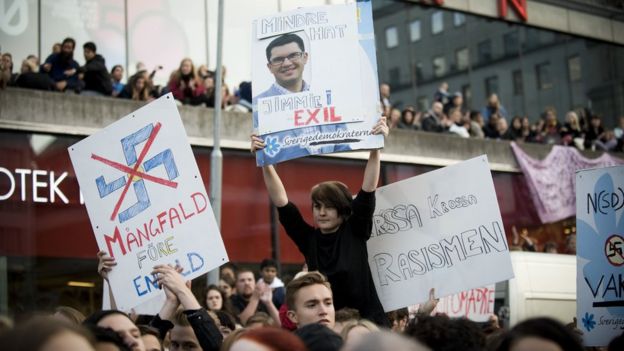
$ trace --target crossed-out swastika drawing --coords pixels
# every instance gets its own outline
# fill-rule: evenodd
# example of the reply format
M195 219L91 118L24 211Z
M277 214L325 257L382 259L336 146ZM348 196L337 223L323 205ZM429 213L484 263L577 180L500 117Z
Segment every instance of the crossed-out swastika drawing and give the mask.
M95 181L101 199L124 187L123 190L113 210L110 218L111 222L118 216L120 223L127 221L148 208L151 204L145 184L145 180L168 187L177 188L178 183L173 181L179 175L171 149L166 149L147 160L143 161L161 128L161 123L148 125L122 139L121 143L126 164L119 163L94 154L90 155L92 159L103 163L126 174L108 183L103 176L98 177ZM136 196L137 202L120 212L120 208L129 189L132 184ZM161 165L165 168L168 179L160 178L146 173ZM137 157L136 146L146 141L144 146Z

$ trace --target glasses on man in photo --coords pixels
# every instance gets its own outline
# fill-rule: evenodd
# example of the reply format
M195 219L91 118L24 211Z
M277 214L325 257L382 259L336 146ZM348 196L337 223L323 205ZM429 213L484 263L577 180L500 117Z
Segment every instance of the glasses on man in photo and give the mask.
M295 52L285 56L275 57L270 59L270 61L269 61L271 65L276 66L282 65L285 61L287 59L292 62L298 62L302 57L304 53L305 52Z

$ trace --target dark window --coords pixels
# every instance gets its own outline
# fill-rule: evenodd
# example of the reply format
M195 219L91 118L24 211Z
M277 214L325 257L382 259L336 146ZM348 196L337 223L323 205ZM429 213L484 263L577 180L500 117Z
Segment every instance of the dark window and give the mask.
M418 62L412 65L412 72L414 75L416 83L417 82L424 80L424 77L423 66L422 62Z
M415 42L421 39L421 24L420 20L415 20L409 23L410 42Z
M455 27L463 25L466 21L466 15L460 12L455 12L453 15L453 22Z
M513 94L516 95L523 95L523 78L522 73L520 70L516 70L512 72L513 86Z
M578 56L573 56L568 59L568 72L570 81L573 82L580 81L582 77L582 71L580 57Z
M456 65L458 70L464 70L468 68L469 64L469 52L468 48L463 48L456 51Z
M550 63L547 62L536 65L537 88L540 90L543 90L552 88L552 83L550 75Z
M510 56L517 55L519 52L519 38L517 30L504 35L503 41L504 43L504 51L506 56Z
M472 105L472 96L471 87L468 83L467 85L463 85L461 89L462 89L462 93L464 101L464 106L465 104L466 108L470 109Z
M417 107L419 111L428 111L430 106L429 105L429 101L428 97L424 96L422 96L417 99Z
M491 61L492 57L492 49L491 40L487 40L480 42L478 45L478 59L479 63L483 63Z
M447 71L447 67L446 60L444 56L433 57L433 71L435 76L438 77L445 75Z
M441 11L437 11L432 14L431 19L431 28L432 34L436 34L441 33L444 29L443 16L443 12Z

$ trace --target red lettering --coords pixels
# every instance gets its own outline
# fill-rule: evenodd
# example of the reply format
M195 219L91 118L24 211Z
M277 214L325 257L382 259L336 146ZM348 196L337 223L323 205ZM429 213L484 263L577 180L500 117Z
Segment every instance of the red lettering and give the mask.
M318 124L320 122L316 119L316 115L320 112L320 109L310 110L309 109L307 110L309 117L306 123L304 124L308 125L312 120L316 123Z
M183 218L186 220L190 218L196 214L193 212L191 212L191 214L187 216L185 211L182 205L182 203L179 203L179 207L181 212L182 212Z
M295 119L295 126L302 126L305 124L302 122L302 118L301 113L305 112L303 111L305 110L296 110L295 113L294 117Z
M178 212L175 207L171 207L169 211L169 220L171 228L173 229L174 226L173 221L174 219L178 219L177 220L180 225L182 223L179 215Z
M199 192L192 194L191 196L195 205L195 208L198 214L202 212L207 208L208 204L207 200L205 195ZM200 208L200 206L198 203L197 198L198 196L201 201L204 203L200 205L204 206Z
M332 106L330 108L330 121L333 122L338 122L342 120L342 116L339 116L335 115L335 108L336 107Z
M144 233L138 228L136 228L136 231L138 235L139 241L139 246L143 246L143 239L147 240L145 241L150 241L147 223L144 223Z
M110 245L113 243L117 243L119 248L120 248L122 255L126 255L126 250L123 244L123 242L118 228L116 226L112 237L107 236L109 235L104 235L104 238L107 246L108 252L109 255L114 258L115 256L115 251L114 251L112 246Z
M499 8L499 16L503 18L507 18L507 6L509 2L514 11L520 19L524 22L528 22L528 16L527 9L526 0L498 0Z

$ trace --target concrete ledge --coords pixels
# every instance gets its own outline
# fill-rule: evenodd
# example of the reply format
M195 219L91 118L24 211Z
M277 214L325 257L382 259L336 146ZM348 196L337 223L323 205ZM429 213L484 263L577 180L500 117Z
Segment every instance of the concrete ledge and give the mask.
M141 107L143 103L128 100L103 97L94 97L11 88L0 90L0 129L83 136L89 135ZM385 162L439 166L445 166L487 153L493 171L519 172L519 168L508 141L475 139L466 139L450 135L400 130L393 130L388 139L382 157ZM181 106L179 108L191 145L209 147L213 145L213 110L203 107ZM252 130L251 115L246 113L224 112L222 121L221 146L228 149L249 150L249 136ZM550 152L551 147L537 144L525 144L521 146L530 156L542 159ZM330 155L323 157L357 159L367 159L367 153L361 151ZM588 151L582 153L591 158L598 157L601 153Z

